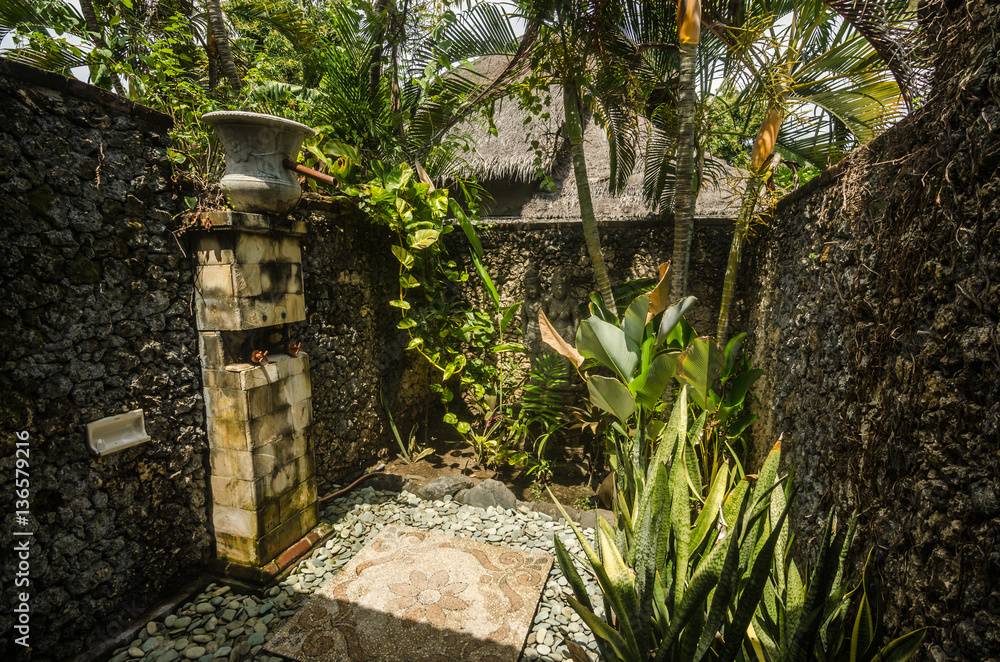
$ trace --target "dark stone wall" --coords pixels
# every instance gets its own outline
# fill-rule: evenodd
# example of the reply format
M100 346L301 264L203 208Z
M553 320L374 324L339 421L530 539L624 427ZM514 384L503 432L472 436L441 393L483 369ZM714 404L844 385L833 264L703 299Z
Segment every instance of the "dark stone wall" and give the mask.
M527 265L532 262L542 276L543 294L547 292L552 275L561 266L569 272L572 295L582 302L588 301L590 293L597 288L580 223L530 223L516 222L477 226L477 233L484 249L484 264L494 280L504 306L523 300L523 277ZM638 278L656 278L658 265L670 259L673 249L672 226L668 223L608 223L600 228L602 249L613 286ZM731 237L731 225L696 224L693 235L688 293L697 297L698 301L688 314L688 320L700 334L714 335ZM446 236L449 251L468 266L472 275L470 281L474 300L480 303L487 300L467 257L470 249L464 233L457 231Z
M757 366L765 371L757 387L761 420L755 426L756 447L761 454L783 433L783 448L799 489L796 520L800 541L813 539L831 506L844 515L856 508L862 518L855 552L859 562L872 546L884 580L889 631L897 635L923 625L933 628L919 660L1000 660L1000 285L1000 73L997 36L1000 32L1000 4L955 2L922 5L937 70L930 100L921 110L780 204L770 228L751 248L741 282L749 284L743 296Z
M398 330L399 311L387 304L399 296L399 264L390 249L394 239L386 229L375 226L348 202L308 197L295 213L309 222L309 233L303 239L303 265L307 321L292 333L304 339L303 348L309 353L314 421L309 433L315 450L317 480L321 496L327 493L332 484L373 465L398 451L379 398L381 391L404 439L413 423L424 423L425 412L436 402L426 385L430 376L426 362L420 355L405 350L410 339L405 331Z
M0 533L0 657L11 660L24 653L12 633L15 594L30 593L32 660L62 659L90 650L94 643L114 633L212 555L206 516L206 445L195 327L191 309L193 273L171 233L175 205L169 187L170 165L166 152L170 119L83 84L0 60L0 247L0 336L5 341L0 361L0 516L3 524ZM104 458L94 458L85 447L85 423L141 407L152 441ZM15 522L15 431L29 431L30 528L30 585L16 588L12 530L25 530Z

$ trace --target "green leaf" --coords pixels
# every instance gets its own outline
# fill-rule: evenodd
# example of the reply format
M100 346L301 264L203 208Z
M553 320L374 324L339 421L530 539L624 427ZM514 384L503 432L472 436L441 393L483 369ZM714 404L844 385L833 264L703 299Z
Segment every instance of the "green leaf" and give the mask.
M640 296L635 299L628 308L625 314L622 326L626 337L634 346L638 347L642 345L644 332L646 324L646 319L650 303L648 296Z
M425 249L435 243L440 235L440 234L437 230L429 229L422 229L417 231L411 236L410 240L412 247L418 249Z
M473 252L471 255L476 271L490 295L496 308L500 308L500 300L498 292L491 278L482 263L479 257Z
M927 628L921 628L902 636L894 640L881 650L881 655L880 662L904 662L916 654L926 634Z
M414 256L402 246L394 245L391 248L393 253L403 266L408 269L412 267L414 263Z
M636 405L629 390L617 380L597 375L588 377L587 383L592 403L607 412L617 417L623 425L636 412Z
M657 334L657 344L662 345L668 338L682 318L684 314L697 299L692 296L688 296L668 308L663 314Z
M411 307L410 303L404 300L393 300L389 302L389 305L405 310L409 310Z
M509 324L520 308L521 306L521 301L508 307L501 320L499 326L500 333L503 334Z
M716 345L715 340L709 337L698 337L691 344L682 354L678 369L678 378L689 384L692 388L692 400L703 409L707 409L709 405L709 392L718 377L719 370L722 366L723 358Z
M691 545L693 549L697 549L707 534L715 530L710 528L716 520L728 484L729 474L728 459L716 475L715 481L711 485L707 499L701 512L697 517L691 539Z
M459 222L471 245L476 255L482 258L483 254L483 250L475 229L467 215L455 199L450 199L449 204L450 208Z
M654 358L648 369L639 375L629 386L630 391L634 392L640 403L648 407L655 407L662 397L673 375L680 356L680 352L671 352L661 354Z
M630 382L639 359L639 347L630 348L622 329L595 316L591 316L580 324L576 339L576 348L583 357L596 360L605 367L614 370L623 381Z
M404 318L399 322L397 324L397 329L406 329L414 327L417 325L417 322L411 318Z
M764 372L759 369L752 369L739 373L731 384L730 389L724 400L724 404L728 407L736 407L742 403L749 389Z

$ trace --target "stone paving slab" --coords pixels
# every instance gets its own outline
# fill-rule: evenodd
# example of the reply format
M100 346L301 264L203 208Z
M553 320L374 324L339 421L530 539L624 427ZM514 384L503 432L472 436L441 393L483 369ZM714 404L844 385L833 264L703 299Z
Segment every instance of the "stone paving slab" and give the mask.
M550 555L530 553L391 524L376 536L294 616L276 634L264 648L272 653L303 662L517 662L553 561Z

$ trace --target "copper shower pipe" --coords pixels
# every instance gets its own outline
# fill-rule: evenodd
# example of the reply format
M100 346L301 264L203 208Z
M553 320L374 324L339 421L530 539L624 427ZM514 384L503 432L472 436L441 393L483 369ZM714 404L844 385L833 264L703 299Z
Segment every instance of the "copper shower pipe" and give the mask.
M339 184L333 177L288 159L284 159L281 164L287 169L335 187Z

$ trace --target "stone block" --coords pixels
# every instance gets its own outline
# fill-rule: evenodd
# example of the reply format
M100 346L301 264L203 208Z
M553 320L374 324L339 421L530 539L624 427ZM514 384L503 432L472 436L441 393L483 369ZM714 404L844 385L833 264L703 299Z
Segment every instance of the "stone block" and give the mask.
M249 440L247 422L233 419L207 417L206 424L210 449L225 450L250 451L251 447Z
M245 330L296 322L305 320L304 298L302 294L281 293L276 295L264 295L253 297L225 298L212 298L204 296L200 291L195 290L196 318L199 330Z
M310 398L311 394L310 382L308 373L298 373L269 384L251 389L247 391L249 398L249 412L251 417L256 418Z
M317 510L314 506L310 506L282 522L277 528L260 539L260 557L267 561L277 556L308 533L317 524Z
M291 404L290 408L291 414L291 422L294 430L299 431L303 431L311 425L312 421L312 413L311 398Z
M278 497L289 490L306 481L313 475L314 463L311 455L307 454L299 457L283 465L277 467L270 473L258 479L261 493L265 498Z
M258 296L263 293L261 281L261 265L257 264L235 264L232 273L234 297L251 297Z
M250 451L227 449L218 449L212 448L210 452L211 475L220 477L235 478L251 481L257 478L260 474L255 473L254 458L254 453Z
M231 507L215 503L213 507L213 523L216 533L228 533L235 536L246 538L259 538L261 534L257 518L257 514L253 511Z
M237 389L241 389L241 378L238 372L229 370L225 367L221 366L213 369L204 369L202 374L204 386L214 388Z
M247 433L251 448L255 449L281 438L292 435L296 430L290 408L284 408L258 418L250 419Z
M252 465L255 477L267 476L307 453L308 447L305 435L297 434L289 437L284 437L254 449Z
M278 498L279 508L282 518L288 518L301 511L317 501L317 490L315 481L310 480L301 483L284 493Z
M257 494L258 487L253 480L243 480L236 478L211 475L212 500L218 506L224 506L249 511L256 513L259 505Z
M194 252L198 265L232 264L236 260L233 248L234 240L232 233L198 233L194 239Z
M203 371L212 370L222 367L225 363L225 353L224 344L221 333L216 331L206 331L199 334L199 356Z
M259 516L261 528L265 535L276 529L282 523L281 513L280 500L275 498L264 499L259 508Z
M286 293L299 294L303 293L302 280L302 269L299 263L286 263L258 264L258 272L260 293Z
M255 566L262 562L258 553L258 544L256 540L216 531L215 536L217 558L233 561L241 564Z
M301 250L300 239L293 237L254 234L246 233L236 233L233 246L234 261L245 264L283 262L290 262L301 263Z
M234 265L229 264L197 266L195 272L195 287L202 297L209 299L231 297L235 296L233 281L233 275Z
M241 390L206 387L203 391L205 400L206 416L214 418L222 418L238 420L249 420L251 416L249 392Z

